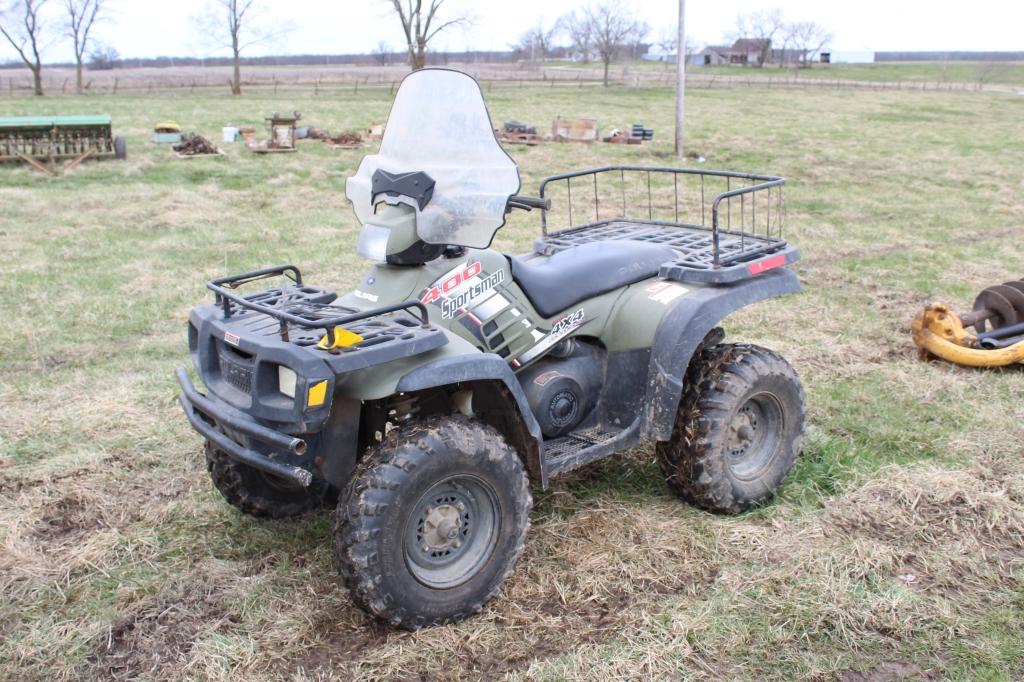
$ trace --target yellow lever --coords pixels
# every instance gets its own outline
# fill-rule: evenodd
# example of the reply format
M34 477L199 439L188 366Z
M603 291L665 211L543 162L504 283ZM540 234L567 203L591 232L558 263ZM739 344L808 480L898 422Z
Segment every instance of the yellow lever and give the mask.
M329 335L324 335L317 345L319 349L327 350L331 350L339 348L346 348L363 341L363 337L353 332L346 330L341 327L336 327L333 333L334 341L332 345L329 345Z

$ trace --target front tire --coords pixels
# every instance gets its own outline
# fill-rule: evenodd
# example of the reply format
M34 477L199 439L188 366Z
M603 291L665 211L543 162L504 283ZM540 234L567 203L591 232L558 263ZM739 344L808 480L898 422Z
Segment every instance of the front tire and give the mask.
M782 356L759 346L739 344L722 344L703 349L688 369L684 393L681 400L671 441L657 444L656 451L659 464L671 489L684 500L704 510L719 513L738 513L771 496L786 477L800 449L805 417L804 392L798 375Z
M336 492L327 482L315 475L309 487L303 487L231 459L228 455L207 442L206 447L207 466L213 483L225 500L245 514L263 518L284 518L299 515L320 507L332 500L332 492Z
M375 618L409 630L459 621L479 611L497 593L523 551L532 503L526 473L516 452L494 428L458 415L433 417L409 423L391 431L382 443L370 448L337 509L335 532L335 556L337 567L356 604Z

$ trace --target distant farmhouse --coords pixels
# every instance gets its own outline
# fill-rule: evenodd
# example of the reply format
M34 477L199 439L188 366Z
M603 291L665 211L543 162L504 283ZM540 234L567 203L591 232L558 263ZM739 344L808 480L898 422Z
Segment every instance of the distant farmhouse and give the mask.
M771 41L741 38L736 40L731 46L707 46L702 51L690 56L688 63L692 65L720 65L727 64L738 65L759 64L764 51L771 51Z
M730 65L761 65L771 63L781 63L785 64L805 62L809 56L807 50L773 48L770 39L759 39L739 38L730 46L708 46L699 52L689 56L687 64L697 66Z

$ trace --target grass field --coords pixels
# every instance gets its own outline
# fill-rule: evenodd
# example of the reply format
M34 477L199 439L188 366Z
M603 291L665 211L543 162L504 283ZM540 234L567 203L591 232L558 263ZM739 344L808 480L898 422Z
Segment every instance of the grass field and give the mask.
M1024 84L1024 61L934 61L913 62L877 62L865 64L838 63L832 64L813 63L807 68L769 64L761 68L737 65L687 66L687 74L692 77L724 76L742 79L797 79L855 81L881 83L952 84L997 84L1012 86ZM650 77L662 73L674 79L673 65L662 62L646 61L613 62L611 69L611 77L628 83L631 73ZM587 72L590 78L600 78L600 63L589 63L549 60L541 66L552 75L561 70Z
M129 142L129 160L88 163L57 179L19 167L0 168L0 565L0 679L39 679L532 679L1022 679L1024 675L1024 372L980 371L918 361L909 337L909 321L925 302L943 298L962 311L983 286L1024 275L1023 97L978 93L741 90L695 91L688 99L688 146L712 167L787 175L787 236L802 249L803 294L744 310L728 321L729 336L774 347L788 356L806 383L810 416L804 453L775 501L735 519L704 514L674 500L661 480L649 445L557 480L548 491L537 490L528 547L512 580L483 614L457 626L404 634L368 623L339 585L329 552L330 513L265 523L236 514L209 485L198 440L177 407L171 369L186 362L184 326L189 307L208 298L203 282L217 275L283 262L300 263L309 281L348 288L365 266L352 253L358 228L342 192L362 153L304 143L294 155L258 157L232 146L224 158L179 160L147 142L153 122L170 117L213 138L226 122L259 124L268 112L300 110L308 122L334 130L357 129L385 117L388 93L373 91L354 97L275 99L190 96L5 99L5 114L110 113ZM672 92L640 89L524 90L496 90L488 99L495 121L513 117L543 126L555 115L596 115L604 129L641 121L656 129L655 143L641 147L545 145L513 149L529 192L547 173L607 163L669 164ZM528 249L538 224L527 214L501 232L496 246L515 253Z
M1024 84L1024 62L927 61L923 62L881 62L866 64L815 64L810 68L778 68L772 65L761 69L738 66L709 66L693 67L689 72L694 74L725 75L743 77L780 77L851 80L877 82L983 83L994 83L1018 85Z

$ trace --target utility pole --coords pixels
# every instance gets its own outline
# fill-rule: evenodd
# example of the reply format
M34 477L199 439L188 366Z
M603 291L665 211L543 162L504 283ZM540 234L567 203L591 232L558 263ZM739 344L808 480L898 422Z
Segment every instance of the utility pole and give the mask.
M684 159L684 118L685 108L684 104L685 86L685 64L686 60L685 49L685 30L684 26L685 6L685 0L679 0L676 75L676 106L675 129L675 154L678 159Z

